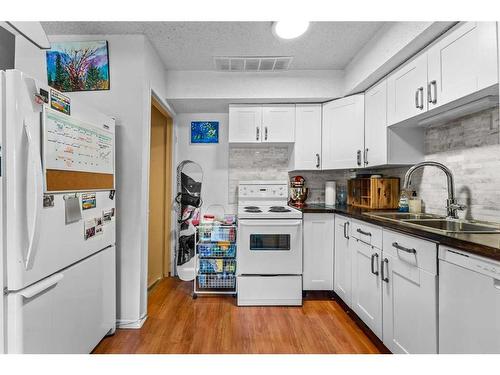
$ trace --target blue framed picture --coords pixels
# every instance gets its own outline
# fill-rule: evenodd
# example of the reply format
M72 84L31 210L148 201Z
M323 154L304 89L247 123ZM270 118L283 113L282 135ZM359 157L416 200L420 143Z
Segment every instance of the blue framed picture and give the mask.
M191 123L191 143L219 143L219 122L215 121L195 121Z

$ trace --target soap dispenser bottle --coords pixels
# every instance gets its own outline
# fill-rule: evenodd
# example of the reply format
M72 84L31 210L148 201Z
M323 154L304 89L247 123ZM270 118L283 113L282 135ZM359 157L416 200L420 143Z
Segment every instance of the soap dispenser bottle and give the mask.
M417 194L415 190L414 192L413 190L411 199L409 201L409 212L412 213L421 213L422 211L422 201L421 199L417 197Z
M409 212L409 197L408 193L404 188L401 192L399 202L399 207L398 211L401 212Z

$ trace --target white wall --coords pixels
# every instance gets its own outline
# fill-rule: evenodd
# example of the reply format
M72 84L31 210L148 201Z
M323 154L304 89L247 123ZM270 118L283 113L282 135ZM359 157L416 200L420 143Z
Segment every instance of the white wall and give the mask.
M119 323L133 325L146 315L147 291L146 287L147 267L147 226L150 118L150 102L151 90L155 91L160 98L165 98L166 90L163 66L154 50L143 35L102 35L76 36L67 35L63 36L49 36L50 41L107 40L109 47L110 73L110 90L104 91L67 93L74 100L83 100L100 111L116 118L116 177L117 193L116 197L117 213L117 318ZM21 38L16 38L16 68L25 72L46 83L46 71L45 52L37 49Z
M232 208L229 203L228 198L228 114L224 113L216 114L212 113L182 114L176 116L174 123L174 128L176 141L175 146L175 167L183 160L191 160L196 162L201 165L204 175L202 187L202 197L203 201L202 212L205 212L208 207L213 204L220 204L224 205L226 212L230 212ZM191 121L219 121L219 144L190 144L190 127Z
M243 99L314 99L323 100L343 96L343 72L339 70L295 70L275 73L249 73L206 71L167 71L167 83L168 99L200 99L204 98L215 99L220 98Z

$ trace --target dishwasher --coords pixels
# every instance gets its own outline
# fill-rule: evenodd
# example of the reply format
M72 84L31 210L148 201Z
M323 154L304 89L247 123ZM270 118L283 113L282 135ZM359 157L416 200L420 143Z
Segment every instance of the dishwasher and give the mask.
M439 255L439 353L474 353L483 354L493 353L500 354L500 263L447 247L440 246Z

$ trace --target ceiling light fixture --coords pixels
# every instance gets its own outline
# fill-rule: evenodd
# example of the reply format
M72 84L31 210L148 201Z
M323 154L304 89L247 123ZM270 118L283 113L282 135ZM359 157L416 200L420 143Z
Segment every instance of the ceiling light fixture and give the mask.
M274 34L278 37L284 39L292 39L296 38L300 36L306 32L309 26L309 21L278 21L273 23L272 29Z

